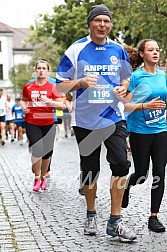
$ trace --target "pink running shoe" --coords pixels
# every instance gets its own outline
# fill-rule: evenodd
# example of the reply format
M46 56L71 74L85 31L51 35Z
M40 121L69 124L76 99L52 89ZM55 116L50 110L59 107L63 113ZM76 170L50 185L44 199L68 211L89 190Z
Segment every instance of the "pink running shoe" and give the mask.
M39 191L41 188L41 179L39 178L40 179L35 179L34 182L33 190L35 191Z
M48 184L47 186L46 178L41 178L41 189L44 190L48 189Z

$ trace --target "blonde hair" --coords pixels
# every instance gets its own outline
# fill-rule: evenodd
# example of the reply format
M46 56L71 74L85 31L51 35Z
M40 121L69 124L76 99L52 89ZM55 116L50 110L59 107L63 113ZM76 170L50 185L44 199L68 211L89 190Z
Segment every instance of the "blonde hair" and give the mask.
M41 59L37 61L35 65L35 69L37 69L37 65L40 63L45 63L47 66L48 71L51 71L51 68L47 60L43 59Z

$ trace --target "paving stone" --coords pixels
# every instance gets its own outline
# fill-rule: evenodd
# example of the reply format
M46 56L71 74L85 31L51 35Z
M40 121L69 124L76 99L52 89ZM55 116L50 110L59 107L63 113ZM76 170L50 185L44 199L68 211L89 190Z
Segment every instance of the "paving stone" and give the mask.
M109 178L110 170L107 162L105 158L106 151L103 145L101 156L101 161L102 167L98 183L96 206L98 217L98 222L99 234L95 237L84 236L83 230L86 213L86 207L85 198L78 193L79 185L79 177L80 171L78 151L75 139L73 136L56 143L55 140L55 147L51 165L52 175L48 181L49 187L48 191L36 193L32 191L33 181L34 177L31 171L31 164L26 143L22 149L16 141L14 145L7 141L3 149L0 146L0 175L1 179L0 190L0 252L4 246L7 252L15 252L15 245L19 252L99 252L107 251L120 252L144 252L148 251L157 252L157 251L166 252L167 242L167 238L166 233L160 234L150 232L147 227L150 208L151 177L149 176L147 183L135 187L131 189L130 205L127 208L122 210L123 219L125 223L129 228L133 228L137 233L137 240L130 244L113 241L112 238L106 235L106 224L109 217L110 205ZM167 187L165 191L159 215L160 219L167 228L166 210L167 196ZM130 171L133 172L133 162Z

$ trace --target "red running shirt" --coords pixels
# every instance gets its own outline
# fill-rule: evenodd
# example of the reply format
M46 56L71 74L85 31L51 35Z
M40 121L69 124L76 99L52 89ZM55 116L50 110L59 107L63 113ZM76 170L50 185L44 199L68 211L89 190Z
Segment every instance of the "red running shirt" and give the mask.
M24 85L23 90L23 100L28 101L28 103L27 107L30 111L30 113L26 114L25 115L25 121L31 124L42 126L52 124L54 123L54 108L47 105L39 99L43 96L47 96L46 97L54 100L61 97L59 93L56 89L55 85L49 82L41 86L37 85L36 82L32 82Z

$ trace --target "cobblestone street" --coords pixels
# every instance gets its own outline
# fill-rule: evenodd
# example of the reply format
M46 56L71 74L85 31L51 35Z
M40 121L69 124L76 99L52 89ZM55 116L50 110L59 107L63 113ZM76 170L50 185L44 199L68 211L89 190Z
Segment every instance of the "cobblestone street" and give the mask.
M49 189L43 192L33 192L32 189L34 176L31 171L31 167L30 156L27 143L21 146L16 142L12 143L6 142L5 146L0 146L0 176L1 180L0 187L0 252L31 252L49 252L53 251L60 252L104 252L102 251L122 252L126 251L131 252L167 252L167 233L153 233L148 230L147 225L150 207L150 188L151 180L150 176L144 185L138 185L131 189L131 194L130 203L127 209L122 210L123 219L128 227L134 229L137 234L137 240L132 243L122 243L114 240L109 236L105 234L106 225L110 210L109 180L110 176L110 170L105 158L105 148L102 149L101 160L101 173L99 178L96 204L97 208L99 233L96 237L83 235L83 229L86 213L85 198L78 193L79 185L79 175L80 171L78 150L76 144L75 137L69 137L61 140L55 141L55 145L51 168L52 173L50 178L48 179ZM166 213L167 197L167 188L165 192L159 215L160 219L167 228L167 217ZM133 163L130 171L130 173L133 169Z

